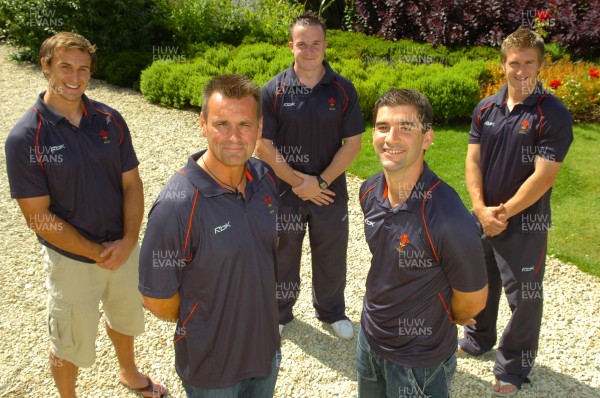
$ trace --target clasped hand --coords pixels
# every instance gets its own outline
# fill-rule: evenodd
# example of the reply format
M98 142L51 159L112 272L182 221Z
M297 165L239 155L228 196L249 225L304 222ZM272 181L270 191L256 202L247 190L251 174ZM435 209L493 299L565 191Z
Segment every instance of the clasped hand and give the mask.
M296 171L293 173L302 180L300 183L292 187L293 192L304 201L309 200L319 206L326 205L333 203L334 199L335 193L329 189L321 189L316 177Z

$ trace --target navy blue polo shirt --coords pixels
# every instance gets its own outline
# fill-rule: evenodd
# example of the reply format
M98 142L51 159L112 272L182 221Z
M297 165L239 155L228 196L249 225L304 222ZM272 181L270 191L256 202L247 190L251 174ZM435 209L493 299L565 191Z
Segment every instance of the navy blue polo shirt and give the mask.
M518 190L524 182L535 171L535 158L539 156L550 161L563 162L573 139L572 118L568 110L556 97L549 93L538 83L536 90L520 104L516 104L511 112L507 108L507 85L503 86L499 92L481 101L473 112L469 144L480 144L480 154L483 184L483 193L486 206L497 206L501 203L506 203ZM534 204L509 220L508 230L524 232L535 232L531 222L524 221L536 219L545 224L550 224L550 189Z
M332 70L328 63L324 60L325 74L319 83L312 90L301 83L293 69L294 64L276 76L264 85L262 89L263 131L262 136L271 141L293 169L312 176L320 175L329 165L342 144L342 139L364 133L364 123L356 91L352 83ZM330 189L336 193L335 203L348 201L345 172L335 180L330 182ZM291 206L313 203L304 201L295 195L287 183L281 180L282 205Z
M129 130L122 116L115 110L101 103L94 101L83 95L83 115L79 127L74 126L63 116L55 112L44 102L42 93L35 104L17 123L8 136L6 143L7 172L11 190L11 197L17 199L50 195L50 211L76 228L82 236L97 243L122 239L124 231L122 174L137 167L139 163L134 150ZM38 240L43 244L75 260L94 263L93 260L61 250L38 236Z
M424 162L424 170L405 203L392 208L387 195L388 187L384 174L380 172L363 183L360 190L360 202L364 215L364 232L372 255L371 266L367 277L361 324L362 329L372 349L380 355L393 363L403 367L433 367L445 361L456 348L457 329L452 318L451 308L452 288L462 292L473 292L482 289L488 283L483 251L475 221L452 188L436 176Z
M222 187L196 163L204 151L191 155L186 166L169 180L151 209L141 250L139 274L139 289L143 295L156 298L169 298L179 291L181 302L174 342L177 373L186 384L207 389L224 388L249 378L266 376L271 373L271 362L280 343L276 294L277 241L276 222L278 198L274 173L266 163L251 157L246 164L247 187L245 199Z

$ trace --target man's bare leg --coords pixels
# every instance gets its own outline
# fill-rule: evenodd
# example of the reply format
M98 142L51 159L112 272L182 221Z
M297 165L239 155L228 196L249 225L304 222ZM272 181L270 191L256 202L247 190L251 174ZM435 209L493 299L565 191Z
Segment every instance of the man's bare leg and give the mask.
M114 346L120 368L119 379L128 386L134 388L142 388L147 386L148 382L145 376L139 372L135 363L134 348L134 337L122 334L110 328L108 324L106 324L106 331ZM152 379L153 384L162 387L160 393L166 393L167 389L158 382ZM151 391L147 396L152 397Z
M57 357L50 351L49 356L50 367L52 375L61 398L76 398L76 382L78 374L78 367L72 363L63 359Z

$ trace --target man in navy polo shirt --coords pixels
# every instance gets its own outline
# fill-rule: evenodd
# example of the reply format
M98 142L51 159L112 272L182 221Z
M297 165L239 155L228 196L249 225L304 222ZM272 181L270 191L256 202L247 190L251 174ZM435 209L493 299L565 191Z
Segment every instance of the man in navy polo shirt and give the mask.
M447 397L451 379L456 367L456 325L473 323L473 317L483 309L487 295L487 280L482 249L474 220L454 190L431 171L423 159L434 138L432 128L433 110L427 98L417 91L404 89L391 89L380 97L375 105L373 120L373 146L384 170L363 183L360 190L360 202L364 215L365 236L373 256L366 283L366 290L357 347L357 365L359 398L428 396L434 398Z
M278 217L279 242L278 247L279 266L278 283L279 315L280 330L293 319L292 311L300 291L300 266L303 239L308 225L311 250L313 281L313 304L318 319L332 325L334 333L340 338L349 339L353 337L353 328L345 313L344 291L346 282L346 270L348 235L348 198L344 171L359 153L364 125L355 88L350 81L335 73L324 59L326 47L326 27L315 13L307 12L294 20L289 27L289 46L294 56L292 66L270 80L262 89L264 124L263 140L257 145L257 155L274 169L280 181L281 205Z
M107 332L114 345L120 368L119 379L124 385L150 397L162 396L167 389L138 372L134 359L134 336L144 332L144 322L141 298L136 289L139 248L137 240L143 213L143 188L138 171L138 163L127 125L119 113L106 105L91 100L84 94L96 65L95 46L79 34L62 32L45 40L40 49L41 66L49 87L11 131L6 142L7 168L12 197L16 199L29 225L45 248L45 259L49 297L50 366L60 397L75 397L78 368L91 366L95 359L95 343L99 314L98 304L102 300Z
M480 355L492 349L496 341L496 324L500 294L503 286L511 308L512 314L500 340L494 371L496 379L494 394L501 396L513 395L528 378L537 353L542 314L542 286L545 264L548 229L550 225L550 201L551 189L573 138L571 115L559 100L545 90L537 79L544 62L544 43L539 35L527 29L521 28L505 39L501 47L501 60L507 81L498 94L482 100L474 110L466 162L466 180L474 212L481 226L489 280L490 292L485 310L476 318L477 324L465 326L464 338L459 341L459 353Z
M278 194L274 172L267 164L251 157L262 128L259 87L246 77L239 75L225 75L212 79L204 89L200 123L203 136L208 140L208 149L192 155L185 167L172 177L161 192L150 213L141 251L139 288L143 295L145 306L159 318L177 323L174 339L176 367L188 397L273 397L278 370L280 338L278 331L276 291L276 259Z

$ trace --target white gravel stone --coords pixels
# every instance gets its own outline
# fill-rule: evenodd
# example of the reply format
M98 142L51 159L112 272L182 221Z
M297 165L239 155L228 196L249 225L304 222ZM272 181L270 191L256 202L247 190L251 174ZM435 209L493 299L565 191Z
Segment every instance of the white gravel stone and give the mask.
M10 198L5 166L5 154L0 154L0 202L2 239L0 249L0 285L2 289L0 304L0 397L57 397L47 362L48 344L45 305L44 273L37 241L27 227L15 201ZM539 354L531 378L533 385L522 390L520 397L600 397L600 284L599 279L583 273L574 266L549 257L544 288L545 306ZM356 396L355 340L345 341L334 338L331 327L316 320L311 302L309 248L305 244L302 265L302 291L295 310L296 319L283 332L283 357L276 390L276 397L304 398L309 397L352 397ZM167 109L150 104L137 92L108 85L93 79L88 95L119 110L129 125L140 162L140 170L145 190L146 214L167 179L186 162L188 156L206 145L199 132L197 111ZM0 44L0 139L4 142L9 131L46 86L40 69L29 65L20 65L6 60L11 48ZM185 396L175 369L172 342L174 326L158 320L148 313L146 319L146 332L136 339L136 353L141 370L159 379L169 387L173 397L181 398ZM365 279L370 263L370 253L364 240L362 218L357 196L361 180L350 176L350 236L347 287L347 314L357 331L362 307ZM78 384L81 397L132 397L137 396L119 385L116 378L117 362L104 328L99 326L96 363L93 367L81 370ZM494 351L479 358L460 359L452 388L452 397L485 397L490 396ZM498 328L502 331L508 316L508 306L503 298Z

